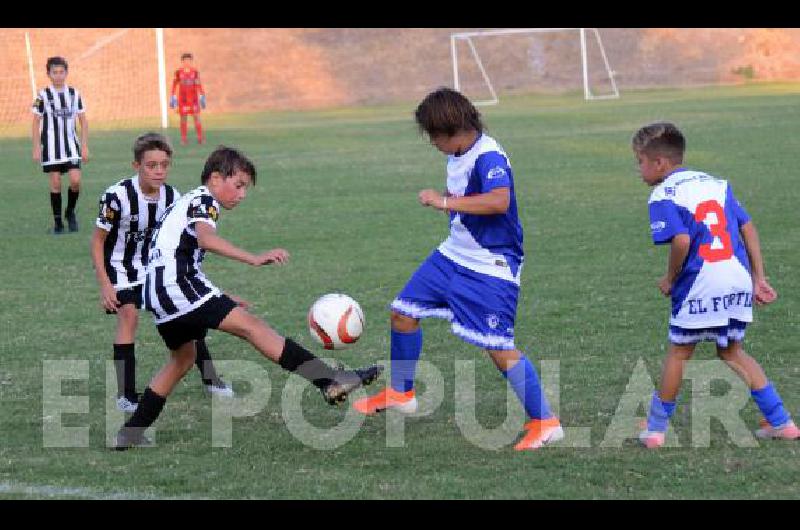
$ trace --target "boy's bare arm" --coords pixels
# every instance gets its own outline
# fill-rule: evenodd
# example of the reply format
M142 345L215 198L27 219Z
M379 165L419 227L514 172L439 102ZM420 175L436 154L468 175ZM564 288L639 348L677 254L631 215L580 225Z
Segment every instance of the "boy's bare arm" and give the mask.
M223 238L217 235L214 227L204 222L194 222L194 228L197 234L198 243L200 247L206 250L250 265L257 266L273 263L283 264L287 262L289 256L288 252L282 249L275 249L256 255L239 248Z
M96 277L101 293L101 304L106 310L113 311L117 309L119 302L116 296L116 292L105 270L104 257L104 243L109 233L99 227L95 227L91 242L91 255Z
M82 158L85 163L89 160L88 132L88 120L86 117L85 113L81 112L78 116L81 128L81 138Z
M681 270L690 248L690 238L688 234L678 234L672 238L670 245L670 249L666 274L659 280L658 285L662 293L667 297L671 292L672 286L674 282Z
M749 221L740 227L740 231L748 256L750 263L753 282L753 295L758 305L770 303L777 298L777 293L768 282L765 273L765 271L758 233L752 221Z
M479 215L486 215L503 214L508 210L510 203L510 187L500 187L485 193L462 197L444 196L436 190L430 189L422 190L419 194L419 202L425 206L431 206L440 210L450 210L463 213Z
M33 117L32 128L32 156L34 161L40 161L41 156L40 143L40 127L41 117L35 113Z

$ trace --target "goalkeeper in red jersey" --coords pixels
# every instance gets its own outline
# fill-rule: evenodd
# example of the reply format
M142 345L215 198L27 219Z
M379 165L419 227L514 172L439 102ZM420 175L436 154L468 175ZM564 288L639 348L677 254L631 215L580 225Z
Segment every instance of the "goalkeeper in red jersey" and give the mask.
M204 142L204 138L199 114L201 109L206 108L206 100L197 69L193 65L193 57L191 53L183 53L181 57L182 66L175 73L171 92L170 107L178 109L180 119L181 145L187 145L187 116L192 114L199 145Z

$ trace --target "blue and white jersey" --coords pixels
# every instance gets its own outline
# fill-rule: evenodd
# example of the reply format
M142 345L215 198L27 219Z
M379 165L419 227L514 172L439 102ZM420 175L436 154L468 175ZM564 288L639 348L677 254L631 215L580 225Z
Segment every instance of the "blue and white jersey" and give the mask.
M731 186L727 181L698 171L678 169L654 189L648 201L652 236L655 244L666 244L677 234L688 234L690 238L690 249L681 271L673 284L671 295L672 300L671 325L691 329L722 326L728 325L730 319L746 322L752 322L752 282L748 255L740 234L740 227L749 221L750 217L734 196Z
M523 245L523 231L519 221L514 190L513 172L507 156L500 145L492 138L482 133L473 146L461 156L448 155L447 168L447 189L452 196L459 197L486 193L500 187L510 187L510 204L506 213L493 215L478 215L450 212L450 235L438 248L439 252L456 263L473 271L520 284L520 275L524 258Z

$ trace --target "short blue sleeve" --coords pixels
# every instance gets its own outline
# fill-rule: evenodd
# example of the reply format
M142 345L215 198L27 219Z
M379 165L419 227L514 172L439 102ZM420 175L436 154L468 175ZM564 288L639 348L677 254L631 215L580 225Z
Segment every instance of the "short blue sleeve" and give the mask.
M733 213L738 222L739 226L742 226L750 221L750 216L737 200L734 195L730 184L728 182L726 196L726 209Z
M662 200L650 203L649 208L651 232L654 244L663 244L669 242L674 236L684 233L688 235L689 231L682 220L677 207L674 202L667 200Z
M481 193L486 193L496 188L511 186L511 169L506 158L498 152L492 151L481 154L476 160L475 165L476 175L480 181L481 185Z

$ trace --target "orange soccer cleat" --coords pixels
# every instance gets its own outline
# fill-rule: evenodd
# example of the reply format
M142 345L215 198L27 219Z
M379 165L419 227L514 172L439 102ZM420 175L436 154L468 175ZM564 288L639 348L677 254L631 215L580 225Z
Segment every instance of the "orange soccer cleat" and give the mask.
M524 428L528 431L519 442L515 445L514 449L518 451L525 450L534 450L551 443L564 439L564 432L558 418L554 416L546 419L533 419L526 423Z
M403 392L396 391L390 387L386 387L384 390L373 396L361 399L354 402L353 407L356 411L367 415L371 415L389 408L394 409L406 414L411 414L417 411L418 404L414 390Z

